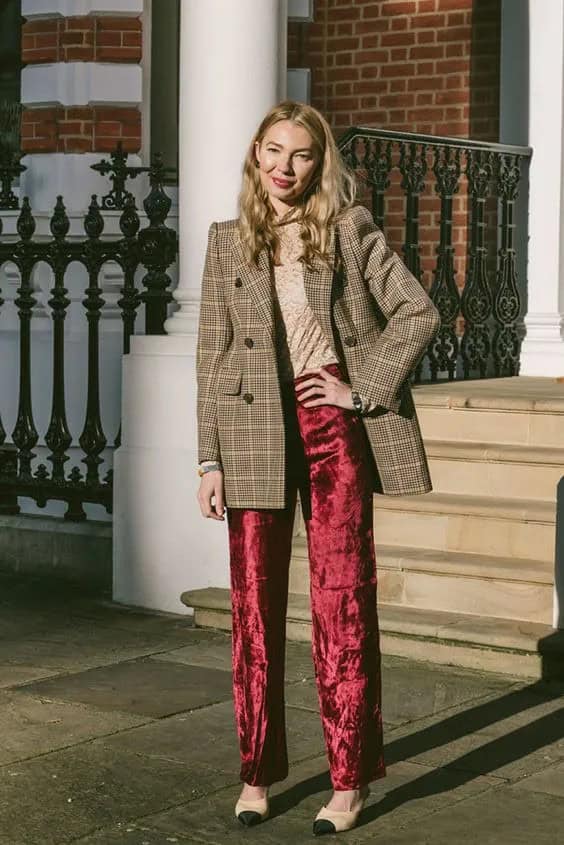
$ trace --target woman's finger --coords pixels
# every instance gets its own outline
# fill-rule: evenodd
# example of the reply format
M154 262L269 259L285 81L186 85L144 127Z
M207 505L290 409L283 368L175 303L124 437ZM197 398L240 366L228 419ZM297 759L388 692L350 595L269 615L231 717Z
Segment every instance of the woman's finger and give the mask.
M221 518L223 518L224 512L224 491L223 480L221 479L216 483L215 490L215 513Z
M323 386L319 385L320 386L313 386L304 390L304 391L299 394L299 399L302 400L310 396L319 394L320 392L324 390Z

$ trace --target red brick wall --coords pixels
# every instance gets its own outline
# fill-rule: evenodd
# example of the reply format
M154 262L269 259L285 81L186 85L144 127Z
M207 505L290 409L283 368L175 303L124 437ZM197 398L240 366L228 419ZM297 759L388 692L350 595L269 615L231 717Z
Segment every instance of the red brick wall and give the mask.
M499 104L500 0L314 0L314 22L289 24L289 67L311 67L312 77L312 104L326 116L337 138L351 126L362 125L392 130L497 141L499 136ZM439 203L430 174L430 183L421 198L420 209L421 250L425 287L430 286L436 261L435 251L438 240ZM399 171L395 167L386 204L386 235L392 247L400 251L404 237L405 211ZM466 223L467 205L463 180L460 193L455 200L455 241L458 246L455 261L458 285L463 286L466 263ZM369 196L365 192L360 198L369 205Z
M122 141L123 149L127 152L138 152L141 145L141 114L137 108L98 107L41 108L27 109L23 112L22 126L22 147L26 153L40 153L63 152L67 153L108 152L115 150L118 139Z
M80 61L90 62L139 63L142 56L142 25L140 19L131 17L82 16L25 21L22 28L22 61L27 64L54 63ZM24 108L22 119L22 148L25 153L65 153L110 152L114 149L120 139L126 152L139 152L141 145L141 114L138 108L127 107L76 106L72 107Z
M314 0L314 23L289 23L289 67L310 67L312 71L312 104L327 116L337 136L352 125L364 124L384 128L442 135L468 136L498 140L500 0ZM473 127L479 116L471 114L479 103L482 107L478 125Z
M26 21L22 28L22 61L26 64L54 62L87 61L132 62L136 63L141 60L142 42L141 20L129 17L82 16L76 17Z

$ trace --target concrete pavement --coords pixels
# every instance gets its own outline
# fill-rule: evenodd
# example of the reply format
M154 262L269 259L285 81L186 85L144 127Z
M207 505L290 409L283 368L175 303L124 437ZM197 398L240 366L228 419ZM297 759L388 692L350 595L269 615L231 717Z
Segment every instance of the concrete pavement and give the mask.
M289 643L287 658L287 726L291 770L288 779L272 787L272 818L254 829L242 829L232 813L239 791L239 762L231 697L230 638L227 633L195 628L187 617L147 613L114 605L108 598L62 582L1 576L0 589L0 845L93 845L179 843L226 845L245 842L297 844L314 841L311 821L331 790L320 724L309 644ZM345 842L396 845L475 845L550 845L562 841L564 826L564 687L547 683L528 684L511 678L414 662L399 658L385 658L383 680L388 776L375 783L358 828L339 837Z

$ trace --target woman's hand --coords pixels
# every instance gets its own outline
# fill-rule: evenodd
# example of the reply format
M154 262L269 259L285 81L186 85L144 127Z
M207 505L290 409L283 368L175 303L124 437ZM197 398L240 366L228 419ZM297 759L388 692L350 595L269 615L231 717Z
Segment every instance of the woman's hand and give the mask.
M351 385L341 380L321 367L317 370L303 371L300 376L311 372L312 377L301 382L296 386L297 396L304 407L310 407L329 404L352 410L354 409L351 393ZM311 398L316 395L315 399Z
M222 470L213 470L205 473L202 477L197 496L201 512L204 517L224 521L224 478ZM212 506L212 498L216 499Z

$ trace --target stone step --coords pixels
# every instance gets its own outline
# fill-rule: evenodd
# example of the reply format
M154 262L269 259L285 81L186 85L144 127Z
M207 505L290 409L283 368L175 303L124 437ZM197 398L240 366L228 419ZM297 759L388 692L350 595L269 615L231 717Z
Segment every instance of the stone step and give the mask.
M454 382L414 387L414 397L423 434L425 440L454 440L505 443L509 440L515 445L548 446L561 447L564 442L564 385L551 378L520 377Z
M403 497L375 496L375 508L374 525L377 544L410 546L446 551L475 553L494 556L531 558L548 561L554 561L556 505L554 501L511 499L432 492L424 495Z
M553 611L553 566L552 562L513 558L504 558L472 554L376 544L379 597L381 601L413 608L473 614L551 624ZM293 544L293 553L290 571L290 591L296 594L309 595L309 564L305 539L297 536Z
M528 499L555 500L557 486L564 473L564 448L482 442L472 442L427 439L425 445L434 489L439 492L472 495L487 495L492 497L524 497Z
M518 622L484 616L407 608L379 602L379 621L382 653L413 659L503 673L516 677L554 679L564 680L564 631L555 631L550 625L528 622ZM181 598L185 605L194 608L194 621L197 626L231 630L230 594L228 589L206 588L185 592ZM290 594L287 615L287 636L289 640L311 641L311 614L308 596Z

